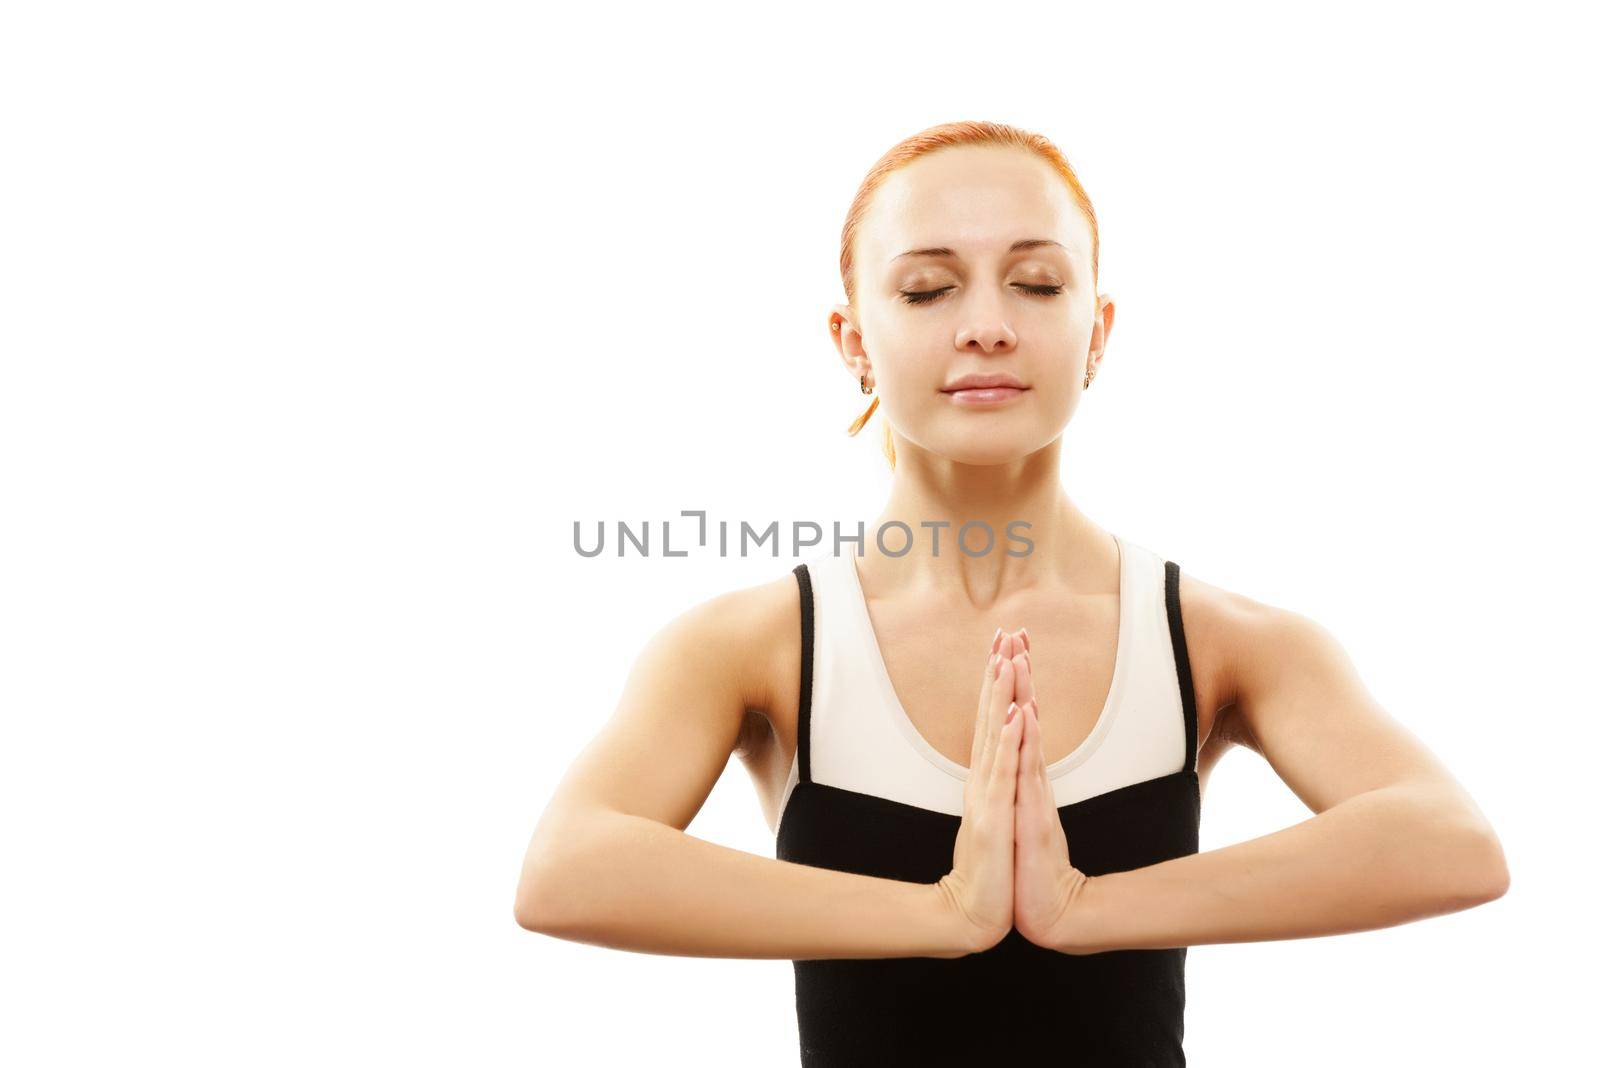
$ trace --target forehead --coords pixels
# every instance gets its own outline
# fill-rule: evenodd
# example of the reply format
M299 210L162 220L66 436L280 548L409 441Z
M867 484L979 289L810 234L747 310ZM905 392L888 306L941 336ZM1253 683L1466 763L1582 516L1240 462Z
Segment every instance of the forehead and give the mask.
M991 146L961 146L932 152L895 172L879 187L858 232L857 254L864 267L885 268L900 253L917 248L946 245L967 261L1004 255L1012 242L1021 238L1047 238L1061 241L1072 261L1087 264L1092 239L1086 218L1076 204L1064 179L1046 161L1023 149ZM915 264L920 258L910 257L898 263Z

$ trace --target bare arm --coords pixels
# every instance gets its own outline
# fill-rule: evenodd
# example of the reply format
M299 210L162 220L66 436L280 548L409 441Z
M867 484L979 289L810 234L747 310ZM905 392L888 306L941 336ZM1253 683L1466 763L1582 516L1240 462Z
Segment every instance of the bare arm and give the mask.
M1153 948L1319 936L1385 927L1471 907L1501 897L1509 887L1509 873L1498 839L1479 808L1431 752L1372 699L1343 648L1324 627L1298 614L1241 599L1229 606L1206 606L1226 635L1234 696L1230 736L1261 754L1316 815L1283 830L1230 846L1089 880L1067 952L1093 952L1121 948ZM1181 585L1185 615L1190 613L1191 586Z
M538 824L525 857L514 912L522 927L564 939L641 952L693 956L794 959L906 956L958 957L973 950L971 928L942 884L910 883L801 865L718 845L684 832L718 780L738 740L747 709L764 698L764 668L776 654L799 656L799 586L792 575L779 582L716 597L673 620L641 651L611 719L571 766Z

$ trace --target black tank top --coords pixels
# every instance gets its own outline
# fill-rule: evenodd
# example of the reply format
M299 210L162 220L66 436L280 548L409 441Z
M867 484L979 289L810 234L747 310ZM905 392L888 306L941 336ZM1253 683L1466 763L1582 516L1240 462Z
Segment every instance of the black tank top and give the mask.
M1140 949L1071 955L1036 946L1013 930L991 950L954 959L919 957L793 961L802 1064L949 1064L970 1056L1026 1051L1082 1065L1183 1066L1186 948ZM906 717L889 683L851 556L816 556L794 568L801 601L802 658L797 751L779 821L775 851L778 859L878 877L932 884L949 872L960 819L964 769L933 749ZM1076 751L1048 767L1074 865L1090 876L1142 867L1198 851L1200 800L1196 764L1197 724L1192 679L1179 606L1178 565L1119 537L1122 576L1116 668L1102 719Z

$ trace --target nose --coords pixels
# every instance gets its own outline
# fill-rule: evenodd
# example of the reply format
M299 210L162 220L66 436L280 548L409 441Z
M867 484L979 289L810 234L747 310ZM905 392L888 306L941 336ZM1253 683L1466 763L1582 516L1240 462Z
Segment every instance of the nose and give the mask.
M1015 333L999 318L988 321L974 321L960 330L955 339L956 347L961 350L977 350L986 353L1015 351L1016 343Z

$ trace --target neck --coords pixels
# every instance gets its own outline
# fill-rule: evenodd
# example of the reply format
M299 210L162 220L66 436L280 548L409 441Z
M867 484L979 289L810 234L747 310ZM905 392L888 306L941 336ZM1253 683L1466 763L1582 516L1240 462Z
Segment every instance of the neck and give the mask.
M909 585L984 603L1021 588L1059 584L1079 588L1094 588L1107 572L1106 560L1115 563L1117 550L1111 536L1092 522L1071 500L1061 482L1061 438L1043 449L1013 462L981 466L955 462L898 440L895 481L884 509L868 528L860 566L863 574L873 574L875 586L886 593ZM910 530L910 549L901 556L886 556L877 545L876 532L883 529L883 544L896 553L908 543L905 529L884 526L897 521ZM971 524L962 539L962 525Z

